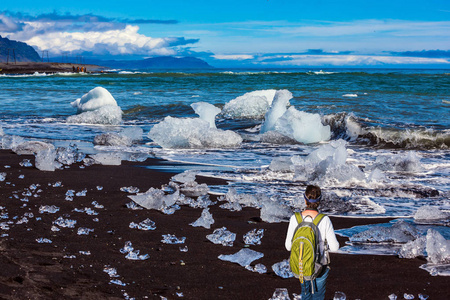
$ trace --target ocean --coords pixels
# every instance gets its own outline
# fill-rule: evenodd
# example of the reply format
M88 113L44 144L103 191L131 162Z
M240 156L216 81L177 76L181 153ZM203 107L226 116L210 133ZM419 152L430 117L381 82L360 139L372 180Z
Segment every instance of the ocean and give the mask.
M445 213L450 211L450 70L350 69L331 69L229 70L216 69L210 70L153 71L141 72L115 70L96 74L47 74L0 76L1 127L5 136L18 136L31 140L47 141L59 146L76 144L80 150L89 153L108 151L147 153L170 161L171 165L152 166L161 170L194 171L200 174L230 180L230 185L210 187L212 193L225 194L232 188L239 194L264 195L295 210L302 207L302 193L306 185L311 183L320 185L330 201L326 212L333 215L363 217L399 217L411 220L421 207L434 207ZM238 111L242 107L220 113L214 120L218 129L231 131L242 137L242 142L233 147L220 147L220 142L213 147L176 148L166 149L154 142L147 133L168 116L175 118L198 118L190 104L204 101L223 110L233 99L240 97L247 101L251 101L247 93L265 94L269 91L286 90L293 94L288 104L298 112L319 117L322 124L330 128L329 140L310 143L300 143L294 139L260 134L265 111L246 117ZM100 125L81 123L68 123L67 119L78 111L69 104L97 87L102 87L109 91L123 111L122 121L115 125ZM94 146L92 142L97 135L117 132L135 125L143 130L143 139L129 147ZM449 239L448 219L433 224Z

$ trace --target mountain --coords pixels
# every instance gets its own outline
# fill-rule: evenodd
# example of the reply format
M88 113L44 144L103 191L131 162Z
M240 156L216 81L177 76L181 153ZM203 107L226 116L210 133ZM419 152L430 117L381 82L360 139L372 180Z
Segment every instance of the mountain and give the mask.
M157 57L149 58L141 60L95 60L85 59L86 63L98 65L114 69L142 70L145 69L199 69L214 68L204 61L200 59L192 57L183 57L179 58L170 56L164 56L162 57Z
M34 48L30 46L25 43L12 40L0 36L0 62L14 62L14 55L16 62L37 62L41 61L41 58ZM9 52L9 58L7 57Z

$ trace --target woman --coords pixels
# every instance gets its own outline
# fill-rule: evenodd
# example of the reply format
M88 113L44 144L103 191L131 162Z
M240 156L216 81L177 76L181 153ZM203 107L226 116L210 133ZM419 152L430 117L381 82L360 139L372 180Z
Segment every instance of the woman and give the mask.
M336 238L331 220L328 216L324 216L318 225L319 235L319 248L321 260L320 263L325 266L313 283L314 293L312 293L311 281L304 281L301 284L302 296L302 300L307 300L312 299L317 300L325 298L326 282L329 273L328 260L325 254L325 240L329 251L337 251L339 248L339 244ZM302 219L312 222L315 217L319 214L318 209L322 195L320 187L312 185L308 185L304 195L306 208L302 213ZM285 246L288 251L290 251L292 246L292 240L298 225L297 219L294 214L290 219L289 225L285 242Z

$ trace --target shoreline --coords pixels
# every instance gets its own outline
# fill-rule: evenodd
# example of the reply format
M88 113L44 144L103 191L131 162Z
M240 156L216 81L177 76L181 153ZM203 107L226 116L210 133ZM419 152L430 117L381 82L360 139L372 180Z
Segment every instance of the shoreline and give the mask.
M151 187L158 188L167 183L175 173L163 172L141 167L161 163L160 159L150 159L141 163L123 161L121 166L94 165L81 170L78 163L54 172L45 172L32 167L22 167L18 164L27 158L34 164L34 156L16 154L8 150L0 150L0 173L6 173L6 180L0 182L1 213L8 216L0 221L13 223L8 224L9 230L0 230L0 234L9 234L0 238L0 257L2 265L0 272L0 299L124 299L127 295L139 299L178 299L181 292L184 299L269 299L277 288L287 288L291 297L293 293L300 294L300 285L295 278L284 279L276 275L271 268L273 264L288 258L289 254L284 248L284 240L288 223L262 223L257 209L245 208L238 213L219 208L219 204L209 207L215 221L210 229L189 226L200 216L202 210L183 206L172 215L166 215L154 210L131 210L125 206L132 200L119 188L133 186L144 192ZM331 253L331 270L327 285L326 299L332 299L336 291L344 292L348 299L386 299L393 293L402 298L404 293L413 294L417 299L419 293L430 295L429 299L446 299L447 293L448 277L434 277L418 267L427 262L422 259L402 259L392 256L337 254ZM263 253L264 257L251 264L262 263L269 269L266 274L253 273L236 264L222 261L217 258L219 254L234 254L244 247L242 235L255 228L265 230L261 245L250 246L250 249ZM233 247L215 245L206 239L206 235L223 226L238 235ZM362 218L331 217L335 229L348 228L353 226L388 222L391 218L366 219ZM141 261L128 260L119 250L130 240L134 248L142 254L149 254L149 259ZM60 216L77 221L75 228L62 228L58 231L52 231L53 222ZM146 231L129 228L131 222L138 223L148 218L155 222L156 230ZM186 237L186 243L177 246L161 243L162 234L173 234L178 237ZM65 200L68 189L77 192L86 190L86 196L75 196L72 201ZM54 205L60 209L55 213L40 213L39 208L44 205ZM217 184L224 182L220 179L197 177L197 183ZM116 268L118 277L110 277L103 269L108 266ZM77 235L79 227L94 229L87 235ZM48 238L52 243L37 243L38 238ZM110 283L115 279L121 280L125 286ZM341 246L348 239L338 236ZM188 252L180 252L180 247L188 246ZM87 214L89 208L95 211L98 215ZM93 200L104 207L96 209ZM61 181L62 186L52 186ZM33 196L25 196L29 190ZM27 222L22 218L27 215Z
M42 73L51 74L60 72L67 73L78 73L81 71L77 71L77 67L80 69L85 67L86 73L101 72L107 68L95 65L87 64L65 63L41 62L18 62L16 63L0 63L0 74L15 75L27 75L37 73L35 72Z

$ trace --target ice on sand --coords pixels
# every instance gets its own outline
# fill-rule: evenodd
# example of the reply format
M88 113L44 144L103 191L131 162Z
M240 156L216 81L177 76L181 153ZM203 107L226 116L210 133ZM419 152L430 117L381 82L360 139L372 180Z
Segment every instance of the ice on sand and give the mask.
M36 168L42 171L54 171L62 165L60 163L56 161L56 151L53 149L47 149L38 152L35 157L35 164Z
M212 234L207 235L206 238L215 244L220 244L224 246L233 246L233 242L234 242L236 238L236 234L229 231L226 227L222 227L222 228L215 229Z
M55 149L54 145L47 143L39 141L26 141L24 142L19 144L13 147L12 149L16 154L23 155L33 155L39 152L39 151L51 149L53 150Z
M209 208L204 208L201 214L201 217L194 222L189 224L194 227L203 227L208 229L212 227L210 226L215 222L213 218L211 213L209 212Z
M95 160L96 163L104 165L121 165L122 157L123 156L119 153L107 152L103 153L98 153L90 156Z
M365 231L356 234L350 237L350 242L365 243L370 243L374 242L381 243L406 243L414 240L420 236L420 234L416 228L412 225L408 223L403 221L399 221L390 227L375 226Z
M261 274L263 274L267 272L267 269L265 265L261 264L257 264L253 267L249 265L248 265L245 267L247 270Z
M131 228L135 228L146 231L150 230L154 230L156 229L156 225L155 222L148 218L143 221L137 224L138 223L131 222L129 226Z
M276 91L277 90L259 90L251 92L246 93L226 103L222 111L222 115L226 118L238 118L259 119L263 117L269 108L273 101Z
M272 264L272 269L276 274L277 275L283 278L287 278L294 277L294 275L291 271L288 258L282 261L273 265Z
M134 248L132 245L131 241L126 241L124 247L120 249L120 251L122 254L126 254L125 258L131 260L145 260L149 258L149 255L147 254L143 255L139 255L140 251L141 250L134 250Z
M130 146L137 141L142 140L143 132L142 128L135 126L131 126L133 127L128 127L124 129L118 133L113 132L111 133L106 133L95 136L94 141L94 145L117 146Z
M151 139L159 145L164 148L231 148L239 146L242 142L241 136L233 131L210 128L210 123L198 118L173 118L168 116L161 122L153 126L148 135Z
M182 237L178 238L174 235L168 234L166 235L162 235L163 239L161 242L167 244L184 244L186 239L186 237Z
M278 223L280 222L289 220L289 219L292 214L292 213L291 209L287 206L277 201L274 201L270 199L268 199L262 203L262 206L260 212L261 219L265 222L272 223Z
M289 293L287 288L277 288L273 294L271 298L268 299L270 300L290 300Z
M190 181L183 184L179 187L180 192L186 196L191 197L197 197L206 195L209 191L209 187L205 184L198 184L198 183L194 181Z
M146 193L140 193L136 195L129 195L128 197L135 202L141 206L148 209L162 210L166 207L172 206L177 200L179 196L179 192L178 191L172 194L166 195L161 189L150 188Z
M215 116L221 112L221 109L216 107L213 105L209 103L203 102L198 102L196 103L191 104L191 107L194 109L195 113L199 115L200 119L206 121L210 124L210 128L216 128L215 121Z
M246 233L243 238L244 239L244 243L248 245L259 245L261 244L261 240L264 235L264 229L256 229L256 228Z
M195 181L197 173L197 172L192 170L188 170L173 176L171 179L174 182L185 183Z
M264 255L263 253L252 250L247 248L243 248L238 252L234 254L230 255L219 255L218 258L224 261L228 261L236 263L244 267L251 264L254 261L263 257Z

